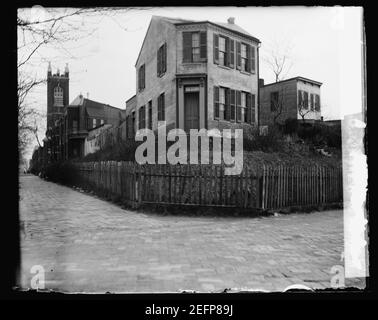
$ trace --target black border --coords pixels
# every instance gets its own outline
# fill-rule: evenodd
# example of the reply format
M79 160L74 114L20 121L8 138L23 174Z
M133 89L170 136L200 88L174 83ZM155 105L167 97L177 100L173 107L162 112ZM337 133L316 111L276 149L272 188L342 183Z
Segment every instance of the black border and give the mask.
M12 287L15 282L15 274L20 261L19 244L19 220L18 216L19 202L18 152L14 145L17 140L17 129L10 120L5 122L11 129L4 129L5 150L12 150L12 152L5 152L7 163L5 172L10 173L14 170L17 176L2 180L6 187L6 199L12 199L16 195L15 203L10 208L2 211L5 222L0 233L2 237L1 242L5 248L2 255L1 268L0 295L1 299L20 300L120 300L129 300L128 307L140 314L143 306L154 303L173 303L177 305L183 303L206 303L213 302L234 303L239 309L250 313L251 308L250 300L308 300L377 299L377 278L376 273L378 269L376 262L376 218L374 202L374 193L370 192L375 189L376 180L372 178L376 162L372 153L374 146L371 137L375 135L371 132L366 138L369 170L369 190L367 207L369 207L369 250L370 260L369 264L370 276L367 280L367 289L363 291L347 290L341 290L313 293L304 292L286 293L262 293L197 294L107 294L91 295L73 294L67 295L56 293L43 293L14 291ZM17 118L16 108L12 108L17 98L17 49L17 39L16 20L18 7L29 7L36 4L44 6L164 6L175 6L173 1L151 1L147 3L143 1L113 1L113 3L97 1L82 1L15 1L4 16L5 27L3 28L7 43L6 55L7 82L6 99L3 104L6 113L10 111L10 116L5 115L5 119ZM369 30L375 30L371 24L375 17L371 18L375 11L359 1L330 2L318 1L308 5L322 5L363 6L366 30L367 44L374 41ZM221 5L240 6L259 6L284 5L276 1L258 2L237 1L239 3L232 2L225 3ZM373 87L373 78L376 74L370 66L376 59L369 48L366 55L370 65L367 71L367 87ZM181 6L205 5L199 1L185 1L180 1ZM295 1L286 1L285 5L297 5L304 4ZM218 1L207 1L206 6L219 5ZM16 159L10 159L9 154L13 154ZM10 182L15 187L8 187ZM375 119L370 117L371 122Z

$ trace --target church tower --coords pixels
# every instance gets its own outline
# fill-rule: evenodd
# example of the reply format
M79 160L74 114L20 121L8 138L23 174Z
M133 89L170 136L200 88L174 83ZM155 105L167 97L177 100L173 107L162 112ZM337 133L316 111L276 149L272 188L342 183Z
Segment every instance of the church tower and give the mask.
M55 74L52 73L51 63L49 62L47 73L47 130L54 127L55 121L61 118L64 112L65 107L69 104L69 74L68 63L65 67L64 73L60 74L59 68Z

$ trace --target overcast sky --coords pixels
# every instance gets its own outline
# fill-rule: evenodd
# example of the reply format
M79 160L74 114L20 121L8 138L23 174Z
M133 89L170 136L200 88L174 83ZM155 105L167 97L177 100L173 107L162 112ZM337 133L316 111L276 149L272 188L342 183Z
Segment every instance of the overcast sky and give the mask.
M62 52L48 48L42 49L37 57L38 67L32 70L39 75L45 75L47 68L47 61L51 60L54 73L58 66L63 72L66 61L69 65L70 73L70 102L81 93L91 99L121 108L125 108L125 101L135 94L135 83L136 75L134 66L152 15L157 15L218 22L226 22L228 17L236 17L234 22L261 41L261 55L266 55L274 43L279 43L282 48L290 47L290 54L292 66L286 77L303 76L323 83L321 88L322 112L325 119L339 119L344 115L361 111L361 43L362 9L357 7L249 7L245 8L229 7L166 7L140 11L133 11L111 18L88 20L84 23L95 23L99 29L91 37L80 42L66 45L70 53L62 57ZM33 92L33 99L38 102L38 108L46 111L46 86L44 85ZM274 82L274 75L265 62L260 58L260 76L267 83Z

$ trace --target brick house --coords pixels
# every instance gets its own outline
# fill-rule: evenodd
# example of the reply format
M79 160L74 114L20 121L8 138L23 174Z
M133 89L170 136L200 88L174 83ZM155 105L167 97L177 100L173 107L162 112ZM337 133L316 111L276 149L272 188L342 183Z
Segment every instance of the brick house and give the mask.
M63 75L60 74L59 70L53 75L51 71L51 64L49 63L47 75L47 126L46 137L44 141L45 152L49 161L57 161L72 158L84 156L84 143L89 131L105 124L111 125L115 127L120 125L125 119L125 110L84 98L81 94L77 97L69 104L69 72L67 64Z
M127 122L133 129L150 128L155 131L160 125L165 125L167 131L173 128L180 128L188 132L189 129L214 128L241 128L245 126L258 125L258 110L257 103L258 99L259 49L260 41L235 24L234 18L229 18L227 23L216 23L208 21L195 21L154 16L153 15L135 65L136 71L136 95L127 102L126 110Z
M63 146L67 146L66 158L81 157L85 154L84 150L85 140L90 131L104 125L109 125L117 127L121 124L125 117L125 111L107 104L100 103L83 97L82 95L79 95L66 109L63 119L66 133L63 137Z
M274 124L274 119L276 116L276 123L283 124L288 119L303 119L306 121L312 121L321 120L320 88L323 83L302 77L295 77L289 79L264 85L261 78L260 89L260 125L265 126Z

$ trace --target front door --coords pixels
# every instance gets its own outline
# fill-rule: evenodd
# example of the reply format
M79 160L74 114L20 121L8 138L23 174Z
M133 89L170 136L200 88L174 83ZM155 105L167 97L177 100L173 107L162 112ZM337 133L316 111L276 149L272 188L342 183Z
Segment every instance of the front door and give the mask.
M185 90L184 103L185 128L186 133L187 131L188 133L190 129L199 129L199 89L198 91L194 90Z

